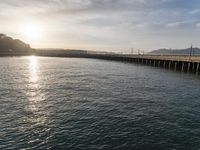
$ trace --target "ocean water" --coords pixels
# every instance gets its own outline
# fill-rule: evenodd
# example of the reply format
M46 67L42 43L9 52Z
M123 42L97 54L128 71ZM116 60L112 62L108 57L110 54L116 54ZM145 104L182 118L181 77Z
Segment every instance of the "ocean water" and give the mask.
M109 150L113 149L120 150L199 150L200 148L200 77L192 74L181 73L154 67L111 61L92 59L70 58L50 58L30 56L31 57L14 57L0 58L0 150L7 150L17 149L26 150L47 149L58 150L62 149L77 150L91 150L95 149L104 150Z

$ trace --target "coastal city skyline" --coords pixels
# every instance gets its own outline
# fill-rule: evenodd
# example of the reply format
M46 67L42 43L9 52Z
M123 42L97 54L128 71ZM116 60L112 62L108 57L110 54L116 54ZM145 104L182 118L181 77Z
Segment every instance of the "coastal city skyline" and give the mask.
M32 0L27 1L23 0L16 1L12 0L2 0L0 3L0 9L1 25L0 32L22 40L28 43L33 47L38 48L62 48L83 49L100 50L115 51L130 50L131 47L135 50L140 49L147 51L162 48L183 48L188 47L192 44L196 47L200 47L199 37L200 31L200 21L199 17L200 9L199 10L200 2L197 0L192 0L188 1L184 0L125 0L49 0L46 1Z

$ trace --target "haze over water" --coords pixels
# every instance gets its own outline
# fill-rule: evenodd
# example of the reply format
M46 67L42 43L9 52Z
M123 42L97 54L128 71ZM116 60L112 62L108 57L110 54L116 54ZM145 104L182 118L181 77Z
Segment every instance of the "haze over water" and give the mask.
M1 58L0 61L0 112L0 149L4 150L9 149L114 149L167 149L179 149L196 150L200 148L200 131L199 127L200 123L200 103L199 99L200 95L199 91L200 79L198 76L187 74L146 66L110 61L105 61L93 59L65 58L45 58L31 56L33 57L7 58Z

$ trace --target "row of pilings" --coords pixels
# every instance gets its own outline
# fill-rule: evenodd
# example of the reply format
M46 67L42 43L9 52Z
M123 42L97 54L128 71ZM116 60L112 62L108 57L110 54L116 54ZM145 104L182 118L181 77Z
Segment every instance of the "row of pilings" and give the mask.
M179 61L163 60L159 60L143 59L139 59L135 62L138 63L146 65L150 65L156 67L161 67L167 69L178 71L184 72L199 73L200 69L199 63L197 62L191 62Z
M163 68L177 71L194 73L199 74L200 70L200 56L186 56L188 55L182 56L173 56L167 55L168 56L143 55L133 55L113 54L97 54L99 53L73 54L50 54L44 53L46 54L38 54L38 56L58 57L69 57L88 58L102 59L107 60L120 61L145 65Z
M163 68L172 70L177 71L194 73L199 74L200 70L200 62L186 61L177 60L173 60L155 59L141 57L133 57L117 55L93 55L88 57L103 59L108 60L121 61L125 62L141 64L151 66Z

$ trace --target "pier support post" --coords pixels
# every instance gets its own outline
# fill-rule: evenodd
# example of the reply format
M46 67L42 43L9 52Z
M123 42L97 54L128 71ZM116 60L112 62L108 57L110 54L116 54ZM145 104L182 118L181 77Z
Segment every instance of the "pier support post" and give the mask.
M171 61L169 61L169 69L171 69Z
M197 63L196 72L198 75L199 67L199 63Z
M175 62L175 72L177 69L177 62Z
M182 68L181 70L183 73L184 69L184 62L182 62Z
M190 69L190 61L188 64L188 68L187 70L189 73Z
M191 63L193 64L192 71L195 71L195 63Z

